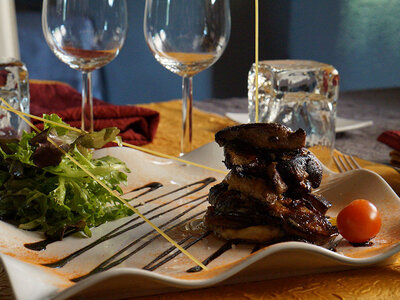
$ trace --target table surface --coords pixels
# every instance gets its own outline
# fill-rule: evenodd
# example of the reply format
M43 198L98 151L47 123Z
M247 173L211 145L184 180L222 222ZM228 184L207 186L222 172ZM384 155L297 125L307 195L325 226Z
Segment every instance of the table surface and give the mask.
M377 137L383 132L387 130L400 130L400 88L392 89L357 91L340 93L337 106L337 115L341 117L358 120L373 120L374 124L369 127L345 132L337 135L335 144L335 148L344 153L358 156L364 159L385 164L389 163L389 152L392 150L387 146L377 141ZM247 99L243 98L232 98L228 99L212 99L195 103L196 107L203 110L216 113L223 115L227 112L236 112L247 113Z

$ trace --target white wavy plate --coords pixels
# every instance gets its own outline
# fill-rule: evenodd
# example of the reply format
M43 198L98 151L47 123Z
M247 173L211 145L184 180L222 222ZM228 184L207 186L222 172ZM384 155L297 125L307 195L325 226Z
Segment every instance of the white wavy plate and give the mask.
M147 271L140 269L170 245L162 238L155 239L147 250L138 252L121 264L107 271L96 274L75 284L70 283L69 279L85 274L125 245L150 230L147 226L127 233L95 247L62 268L56 270L38 265L42 263L52 261L65 256L85 245L127 220L124 219L106 224L93 230L93 238L70 237L48 246L47 250L39 252L28 250L23 247L23 243L41 240L40 233L22 231L0 221L0 241L1 257L17 299L66 299L72 296L83 298L92 296L96 298L111 299L144 295L223 284L311 273L345 269L389 262L391 257L400 250L400 224L397 219L400 214L400 200L388 185L378 174L365 170L357 170L342 174L335 174L326 169L326 175L320 189L323 195L334 204L328 214L333 216L348 203L357 198L365 198L375 203L383 217L382 229L371 247L353 247L343 241L337 246L337 252L333 252L322 247L299 242L291 242L279 243L250 254L252 247L245 245L238 245L209 264L210 270L193 273L184 272L194 264L181 255L154 271ZM138 187L151 181L160 181L166 186L149 194L146 199L151 199L153 194L160 195L166 191L209 176L214 176L219 182L223 175L148 155L134 150L123 148L107 148L99 151L98 155L110 154L125 160L133 172L129 177L129 187ZM187 155L187 159L223 169L221 150L214 144L209 144ZM217 249L224 243L210 236L188 249L194 255L202 261ZM177 211L181 212L191 206L185 202L207 193L205 189L177 202L184 206ZM169 219L169 214L153 220L158 226ZM176 231L172 236L178 240L188 233ZM204 203L198 208L204 208L208 205ZM143 207L152 207L151 202Z
M338 133L368 127L373 125L373 121L371 120L363 121L350 119L339 117L337 117L336 120L335 128L335 132ZM232 120L237 122L240 123L248 123L248 114L246 113L233 113L229 112L225 114L225 115Z

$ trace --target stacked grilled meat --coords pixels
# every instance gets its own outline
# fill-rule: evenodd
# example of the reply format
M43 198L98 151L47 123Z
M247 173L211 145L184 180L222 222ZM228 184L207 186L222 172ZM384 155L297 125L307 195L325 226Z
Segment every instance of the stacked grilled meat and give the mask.
M336 229L328 220L325 214L331 205L323 196L312 193L312 189L320 185L322 178L322 169L320 164L311 152L304 148L306 135L304 130L300 129L294 132L285 126L273 123L258 123L241 125L227 128L216 133L216 142L224 148L225 164L230 171L223 181L211 188L209 195L210 205L204 219L205 226L223 239L262 243L284 240L303 240L317 244L324 244L337 234Z

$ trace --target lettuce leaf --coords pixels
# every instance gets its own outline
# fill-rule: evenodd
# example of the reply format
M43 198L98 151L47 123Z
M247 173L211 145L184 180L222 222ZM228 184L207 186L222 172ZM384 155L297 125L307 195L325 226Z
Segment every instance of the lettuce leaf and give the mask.
M13 223L23 229L32 230L41 230L51 239L62 239L65 233L79 231L88 236L91 235L90 228L98 226L106 222L131 215L132 211L107 191L98 183L84 172L67 157L62 156L58 164L40 167L35 164L33 158L37 150L41 147L43 157L49 156L53 152L48 152L43 145L48 139L32 142L38 135L34 133L24 133L21 140L11 142L0 148L0 219ZM78 141L81 137L66 129L59 130L52 126L47 126L47 132L53 136L62 145L68 144L69 154L116 193L122 193L120 184L126 184L128 169L125 163L114 157L106 156L95 160L92 156L92 150L82 146ZM106 131L103 139L100 134L96 136L98 140L109 141L114 131ZM53 121L62 122L53 115L51 117Z

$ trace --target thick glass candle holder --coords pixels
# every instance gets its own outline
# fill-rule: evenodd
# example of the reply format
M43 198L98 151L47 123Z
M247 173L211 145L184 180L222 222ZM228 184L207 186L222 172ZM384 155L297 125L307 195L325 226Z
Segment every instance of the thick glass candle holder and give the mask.
M25 64L18 60L11 58L2 58L0 61L0 97L6 101L11 107L25 113L29 113L29 89L28 72ZM4 109L0 109L0 138L19 138L22 134L23 131L30 131L30 126L17 115ZM0 105L7 106L1 102Z
M258 87L255 83L255 63L250 70L248 80L248 96L249 122L256 122L256 89L258 89L258 122L276 122L286 125L294 130L302 127L307 133L306 147L322 146L330 150L334 149L336 108L339 88L339 77L338 72L333 66L313 61L297 60L272 60L259 62Z

